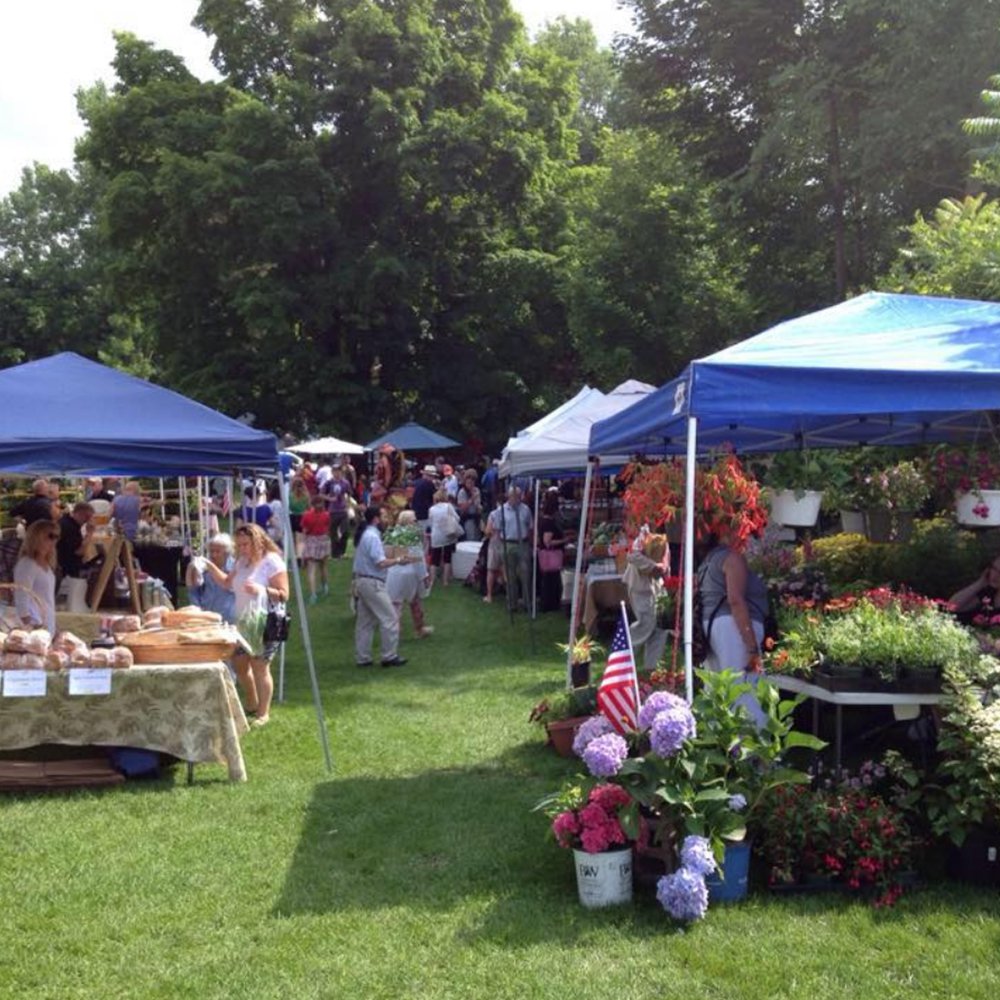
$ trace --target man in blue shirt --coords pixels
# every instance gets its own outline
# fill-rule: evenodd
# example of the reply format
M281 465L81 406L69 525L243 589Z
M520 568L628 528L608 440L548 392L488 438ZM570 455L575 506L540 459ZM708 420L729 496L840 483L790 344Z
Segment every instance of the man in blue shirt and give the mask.
M384 508L369 506L364 513L364 522L355 539L352 591L356 601L357 618L355 631L356 663L360 668L372 666L372 650L375 628L379 627L382 667L403 666L407 661L398 655L399 631L399 617L386 589L387 569L393 565L401 565L408 561L406 557L391 559L386 557L380 530L386 519Z

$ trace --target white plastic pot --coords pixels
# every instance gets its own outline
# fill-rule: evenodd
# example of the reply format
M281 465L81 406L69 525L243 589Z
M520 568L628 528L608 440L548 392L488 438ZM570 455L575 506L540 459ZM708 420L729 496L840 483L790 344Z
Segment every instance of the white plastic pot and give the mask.
M809 527L814 526L818 518L823 495L822 491L805 491L798 494L793 490L780 490L773 494L771 502L771 519L780 524L793 527Z
M632 851L630 847L625 849L594 853L574 849L574 856L579 898L582 905L589 908L595 908L630 903L632 899L633 869Z
M982 490L978 492L963 493L956 496L955 510L958 523L966 526L977 527L991 527L1000 526L1000 490Z

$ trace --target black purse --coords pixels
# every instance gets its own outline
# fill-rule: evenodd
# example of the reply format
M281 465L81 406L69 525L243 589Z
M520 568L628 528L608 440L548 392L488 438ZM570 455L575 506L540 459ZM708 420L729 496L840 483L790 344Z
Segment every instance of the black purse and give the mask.
M268 643L277 642L286 642L289 636L291 617L283 610L268 610L263 633L263 640Z

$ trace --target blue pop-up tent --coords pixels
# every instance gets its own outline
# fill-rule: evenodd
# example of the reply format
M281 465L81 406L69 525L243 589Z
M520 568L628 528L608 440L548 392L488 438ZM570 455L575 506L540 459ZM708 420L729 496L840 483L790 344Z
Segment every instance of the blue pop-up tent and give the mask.
M8 472L69 475L102 474L161 476L230 474L234 469L272 471L279 465L275 435L245 425L177 393L68 352L0 371L0 469Z
M689 417L697 420L697 452L728 443L739 451L774 451L799 447L841 447L862 443L895 445L964 440L991 433L993 411L1000 411L1000 303L869 292L844 303L778 325L743 342L691 363L679 377L628 409L593 425L590 441L591 455L615 451L653 455L686 453Z
M195 476L230 475L236 470L276 474L284 489L286 529L290 537L287 490L281 476L277 440L272 433L254 429L174 392L68 352L0 370L0 472L54 475ZM332 765L297 563L291 559L290 564L323 752L328 771Z
M739 451L774 451L805 447L841 447L856 444L897 445L994 439L1000 416L1000 303L878 293L871 293L776 326L748 340L691 363L681 376L622 412L593 425L590 440L590 454L614 451L650 455L687 454L685 579L693 577L694 466L696 456L726 443ZM689 698L692 690L691 635L691 586L685 588L684 644Z
M418 451L445 450L461 446L458 442L413 421L409 421L381 435L365 446L367 450L374 451L384 444L389 444L404 451Z

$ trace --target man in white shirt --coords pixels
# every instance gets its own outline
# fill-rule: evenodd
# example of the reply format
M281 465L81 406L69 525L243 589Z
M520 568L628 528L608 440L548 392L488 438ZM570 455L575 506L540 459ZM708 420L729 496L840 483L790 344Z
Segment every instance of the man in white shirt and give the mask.
M514 485L508 489L507 500L500 509L500 533L504 548L504 563L507 582L507 600L509 608L522 607L527 610L531 587L531 556L532 516L530 508L523 503L521 490Z

